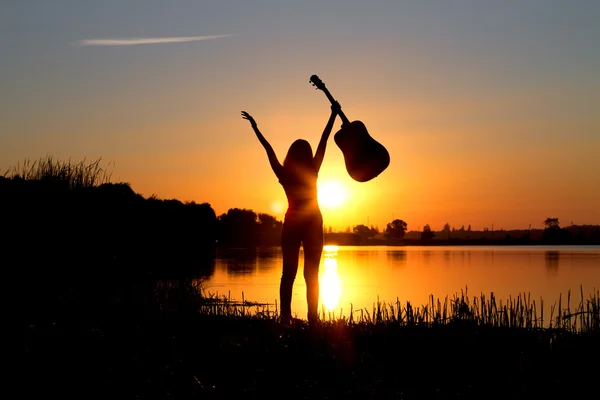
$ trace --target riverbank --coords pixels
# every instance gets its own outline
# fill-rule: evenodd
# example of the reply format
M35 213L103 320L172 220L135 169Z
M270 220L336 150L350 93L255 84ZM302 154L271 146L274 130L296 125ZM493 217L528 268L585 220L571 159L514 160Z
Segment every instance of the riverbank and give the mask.
M339 319L325 317L319 326L310 327L303 321L296 321L292 328L278 324L276 308L249 303L237 303L204 295L187 281L172 286L150 285L133 288L112 302L104 302L101 307L87 307L81 304L66 304L40 314L21 314L17 325L23 334L20 350L19 375L23 383L18 390L20 397L57 396L64 398L228 398L240 396L251 398L276 396L313 399L330 398L572 398L587 391L597 393L595 361L600 355L599 299L591 298L585 309L554 315L557 324L551 329L535 328L537 319L525 302L513 304L501 311L464 297L447 307L432 305L412 308L409 303L396 308L385 306L371 313L358 313ZM576 332L582 322L585 332Z

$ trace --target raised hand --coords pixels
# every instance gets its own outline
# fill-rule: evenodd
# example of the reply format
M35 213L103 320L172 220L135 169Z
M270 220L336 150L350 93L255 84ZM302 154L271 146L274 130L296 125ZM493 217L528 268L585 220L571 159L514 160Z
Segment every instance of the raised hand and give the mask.
M332 102L331 108L332 114L334 114L336 115L340 113L341 109L341 108L340 104L336 101L333 104Z
M257 125L255 120L254 119L250 114L245 111L241 111L242 118L247 120L252 124L250 125L255 126Z

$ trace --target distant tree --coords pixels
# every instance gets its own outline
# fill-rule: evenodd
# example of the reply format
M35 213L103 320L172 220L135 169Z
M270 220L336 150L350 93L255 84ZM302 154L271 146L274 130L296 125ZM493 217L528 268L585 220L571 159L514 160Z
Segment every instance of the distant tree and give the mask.
M260 239L261 244L266 245L275 245L279 243L283 223L279 221L273 216L269 214L263 213L258 213L258 228Z
M446 223L443 227L442 231L441 232L445 234L446 234L447 238L450 238L451 227L449 223Z
M560 229L559 219L557 218L547 218L544 222L546 230L547 229Z
M258 223L263 227L267 229L272 229L277 228L277 227L282 225L282 222L277 220L276 217L266 213L259 213L258 216Z
M180 226L190 227L189 231L194 232L193 236L205 245L214 245L217 234L217 227L218 221L215 211L209 203L202 203L198 204L193 201L185 204L185 218L181 219Z
M424 225L423 230L421 234L421 238L423 241L427 241L433 239L434 236L435 238L435 234L431 229L431 228L429 224L425 224L427 225Z
M543 240L548 243L563 243L571 239L571 234L568 230L560 228L559 219L557 218L548 218L544 221L545 227L543 235Z
M463 224L461 227L461 229L460 227L458 231L461 232L465 232L465 228Z
M373 237L378 233L373 230L365 225L361 224L353 227L353 233L354 233L360 236L364 239L367 239L371 237Z
M345 232L347 233L351 233L351 227L349 226L348 225Z
M256 245L258 229L257 215L254 211L247 209L231 208L227 213L223 214L219 217L220 227L220 240L225 243L230 245L251 246Z
M471 226L469 223L467 230L469 232L471 232Z
M407 230L407 223L400 219L396 219L387 224L384 234L386 238L395 238L399 239L403 238Z

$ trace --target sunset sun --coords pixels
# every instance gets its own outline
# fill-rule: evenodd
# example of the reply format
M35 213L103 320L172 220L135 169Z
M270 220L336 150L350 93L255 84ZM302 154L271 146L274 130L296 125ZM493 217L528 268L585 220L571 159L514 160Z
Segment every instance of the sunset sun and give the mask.
M324 207L331 208L336 208L340 206L346 200L347 196L347 190L340 182L336 181L325 181L323 182L319 182L317 186L318 190L318 200L320 205Z

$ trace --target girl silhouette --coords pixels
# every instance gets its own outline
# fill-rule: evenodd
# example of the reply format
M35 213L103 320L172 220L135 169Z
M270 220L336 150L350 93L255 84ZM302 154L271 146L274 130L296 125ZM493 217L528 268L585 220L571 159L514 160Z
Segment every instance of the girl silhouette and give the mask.
M323 248L323 219L318 205L317 194L317 178L324 156L328 139L332 130L335 119L339 112L341 106L336 102L331 107L331 114L322 135L314 157L309 143L305 140L299 139L292 143L281 166L272 147L259 130L253 117L245 111L241 112L243 118L249 121L258 139L265 149L271 166L285 192L288 202L288 207L284 220L281 236L281 243L283 259L283 269L280 285L281 321L288 326L291 322L291 305L292 289L298 268L300 243L302 243L304 254L304 276L307 288L308 318L309 323L315 323L318 319L319 284L318 279L319 266Z

